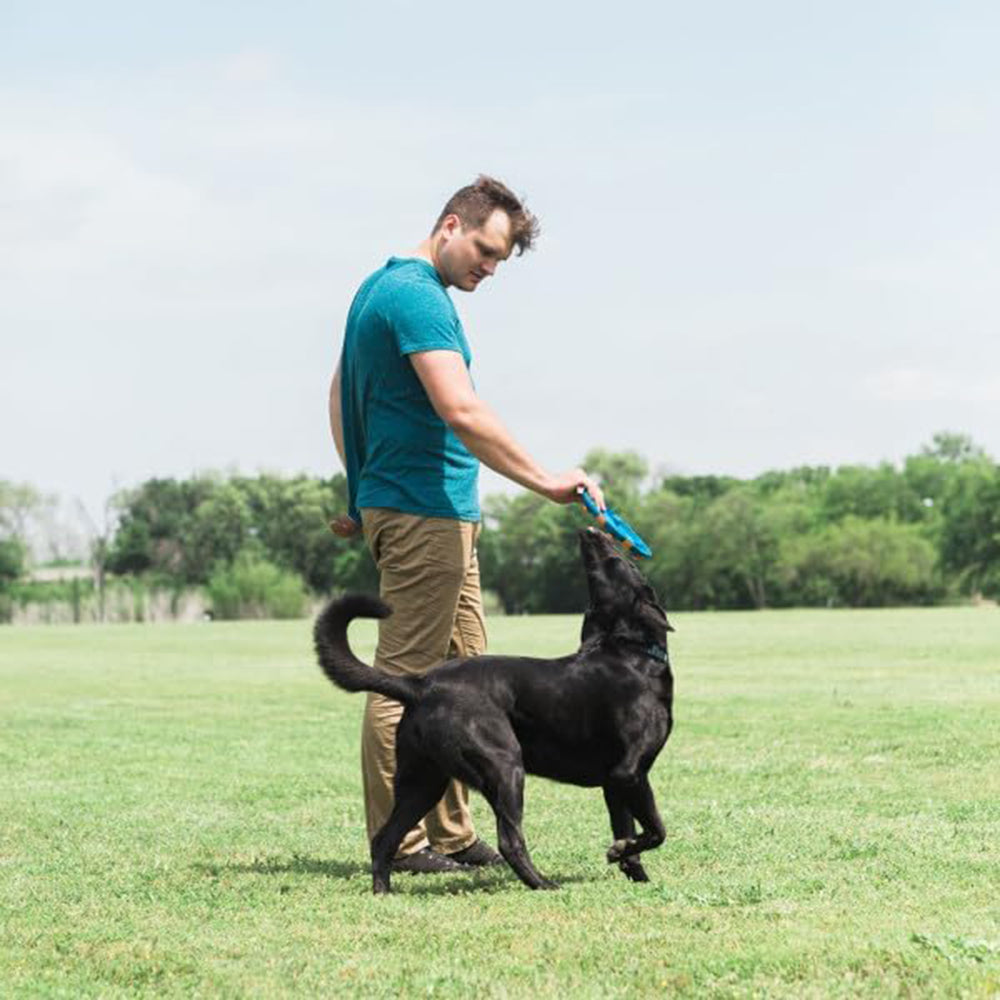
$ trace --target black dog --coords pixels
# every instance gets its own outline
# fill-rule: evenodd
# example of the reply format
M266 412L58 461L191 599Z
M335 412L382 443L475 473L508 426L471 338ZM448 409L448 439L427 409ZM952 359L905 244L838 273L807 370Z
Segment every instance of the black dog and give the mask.
M552 660L517 657L485 656L451 661L422 676L396 676L372 669L354 656L347 642L347 624L356 617L387 617L392 610L378 598L355 594L333 602L318 616L314 638L321 667L333 682L347 691L374 690L406 705L396 736L397 767L392 814L371 842L374 892L389 892L391 863L403 837L442 797L449 777L460 779L483 794L496 813L500 853L530 888L556 888L532 864L521 829L525 772L581 786L602 786L615 840L606 857L635 882L648 879L636 855L663 843L664 829L647 775L671 730L673 681L666 650L666 633L672 630L654 592L633 563L621 554L606 535L589 528L579 534L590 596L578 652Z

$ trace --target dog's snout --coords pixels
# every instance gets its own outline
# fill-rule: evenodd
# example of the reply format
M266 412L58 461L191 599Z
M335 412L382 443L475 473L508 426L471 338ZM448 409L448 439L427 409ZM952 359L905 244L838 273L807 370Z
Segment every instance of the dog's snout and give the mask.
M615 547L612 539L607 533L594 526L589 526L581 530L581 542L593 548L609 550L614 550Z
M579 530L580 547L583 555L586 559L592 559L598 555L606 546L609 540L605 533L593 526L588 526Z

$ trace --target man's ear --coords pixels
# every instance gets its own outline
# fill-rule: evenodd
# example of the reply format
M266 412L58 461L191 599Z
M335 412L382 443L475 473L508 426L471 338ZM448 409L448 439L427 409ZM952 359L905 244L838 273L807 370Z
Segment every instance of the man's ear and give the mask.
M439 230L449 239L455 235L463 229L462 221L457 214L452 213L444 217Z

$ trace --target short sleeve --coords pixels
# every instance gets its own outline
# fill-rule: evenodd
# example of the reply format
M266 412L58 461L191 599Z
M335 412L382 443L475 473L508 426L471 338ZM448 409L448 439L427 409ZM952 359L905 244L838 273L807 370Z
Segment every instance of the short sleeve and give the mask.
M450 350L463 353L462 337L458 317L444 289L427 282L413 282L400 287L393 296L391 309L387 318L397 343L400 356L430 350Z

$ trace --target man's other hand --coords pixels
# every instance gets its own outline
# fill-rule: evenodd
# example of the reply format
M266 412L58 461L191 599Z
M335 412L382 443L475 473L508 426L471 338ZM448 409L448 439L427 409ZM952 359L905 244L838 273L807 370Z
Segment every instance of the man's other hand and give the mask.
M332 532L339 537L344 538L350 538L355 536L360 530L361 526L352 518L348 515L340 515L329 522L329 526Z

